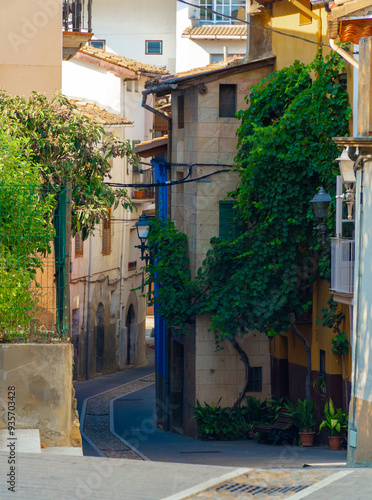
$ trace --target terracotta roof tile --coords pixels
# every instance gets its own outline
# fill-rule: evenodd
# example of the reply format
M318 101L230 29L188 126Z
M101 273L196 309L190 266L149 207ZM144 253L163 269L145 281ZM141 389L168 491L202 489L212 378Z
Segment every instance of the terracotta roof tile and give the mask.
M92 46L86 46L82 47L79 52L96 58L120 67L126 68L139 74L161 75L165 75L169 73L166 68L148 64L144 63L116 54L99 49Z
M160 78L154 78L146 82L145 83L145 89L161 83L165 83L173 81L177 79L200 74L204 74L221 69L239 65L241 63L244 56L236 56L236 55L229 58L225 61L207 65L199 68L195 68L187 71L164 76Z
M129 125L133 124L133 122L124 117L107 111L103 108L91 103L77 100L73 99L69 99L70 103L76 106L77 110L76 111L91 119L98 124L107 126L112 125Z
M183 37L196 38L210 38L214 39L223 38L247 38L247 27L244 25L203 25L198 27L189 27L184 30L182 34Z

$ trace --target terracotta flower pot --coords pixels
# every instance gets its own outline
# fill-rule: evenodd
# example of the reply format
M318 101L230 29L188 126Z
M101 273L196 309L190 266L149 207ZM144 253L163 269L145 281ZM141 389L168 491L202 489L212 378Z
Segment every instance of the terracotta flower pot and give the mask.
M253 429L252 429L248 431L248 439L253 439L254 435L254 433Z
M341 440L342 440L341 436L328 436L328 438L329 446L330 450L341 450Z
M315 434L315 432L299 432L299 434L301 441L301 446L304 447L312 447L313 445Z

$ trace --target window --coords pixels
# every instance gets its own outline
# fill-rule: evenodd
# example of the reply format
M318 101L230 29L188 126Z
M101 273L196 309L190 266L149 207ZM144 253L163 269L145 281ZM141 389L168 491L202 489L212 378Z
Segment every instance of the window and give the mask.
M127 83L126 81L127 85L126 87L128 92L132 92L133 90L133 85L132 81L127 81Z
M137 80L135 80L134 85L135 86L134 90L137 94L139 91L139 81Z
M163 42L160 40L147 40L145 43L145 53L149 55L161 55L163 47L162 46Z
M109 255L111 252L111 209L108 209L108 214L107 218L103 220L102 244L102 253L105 255Z
M100 49L105 50L106 42L106 40L91 40L89 44L91 46Z
M219 239L223 240L228 239L233 240L237 238L246 231L246 226L239 223L235 220L237 215L237 211L234 200L224 200L219 202Z
M75 234L75 257L78 257L83 256L83 244L82 233L81 231Z
M235 117L236 109L236 84L220 84L219 101L219 117Z
M246 0L200 0L200 6L218 12L216 14L206 10L200 9L200 24L235 24L240 22L240 20L245 20L246 16ZM225 17L221 14L227 15L237 19L235 20Z
M185 96L182 95L178 96L177 104L178 108L178 127L179 129L183 129L184 127L184 97Z
M262 392L262 367L252 367L250 371L250 377L248 383L247 391L250 392Z

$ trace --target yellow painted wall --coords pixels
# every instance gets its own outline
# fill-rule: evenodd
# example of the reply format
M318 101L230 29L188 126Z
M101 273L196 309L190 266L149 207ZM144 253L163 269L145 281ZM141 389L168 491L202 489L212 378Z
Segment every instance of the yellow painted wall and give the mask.
M333 375L341 375L350 382L351 364L351 359L350 352L343 357L332 352L332 338L336 335L333 329L327 328L322 325L320 321L316 322L317 317L323 318L321 310L327 307L327 303L330 295L328 282L320 280L313 285L317 287L314 294L313 313L313 320L312 324L302 325L298 325L299 330L303 333L309 342L312 348L312 371L319 371L320 350L324 350L326 354L326 373ZM273 357L279 359L288 359L289 363L292 363L306 367L307 365L306 353L301 342L291 331L275 338L271 341L270 352ZM349 306L341 304L339 306L346 317L340 327L342 332L345 332L350 343L350 315ZM288 337L288 349L282 339L284 337Z
M314 18L310 24L300 25L300 9L286 0L282 2L275 2L273 5L273 15L270 27L283 33L297 36L304 38L313 42L317 42L317 37L318 23ZM276 56L276 69L279 70L292 64L296 59L306 64L310 63L316 55L319 45L286 36L277 33L273 33L273 52ZM327 15L324 8L313 8L313 13L322 17L322 39L323 43L328 44L327 29ZM329 53L330 49L323 47L323 55Z
M32 91L44 92L50 98L57 90L61 90L62 82L61 78L62 70L62 27L61 0L42 0L35 2L28 0L2 0L2 16L0 16L0 87L14 94L29 96Z

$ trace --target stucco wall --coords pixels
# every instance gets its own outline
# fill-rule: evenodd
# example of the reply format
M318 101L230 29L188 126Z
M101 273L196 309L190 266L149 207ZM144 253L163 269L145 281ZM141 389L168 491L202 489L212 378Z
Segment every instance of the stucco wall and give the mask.
M8 387L15 387L15 426L19 429L39 429L41 442L47 446L81 446L81 439L72 383L72 360L73 352L72 345L68 343L61 344L0 344L0 428L5 428L7 424Z
M136 60L159 66L166 66L172 73L175 69L175 41L176 3L172 0L125 0L93 0L93 12L94 34L97 39L106 39L109 49ZM163 53L159 55L146 55L145 50L145 40L163 40Z
M15 2L10 0L3 0L2 7L3 14L0 18L0 87L14 94L30 96L31 91L45 92L50 98L57 90L61 90L62 33L61 16L61 0L45 0L38 2L31 2L27 0L19 0Z
M128 334L126 323L131 304L134 311L130 340L132 354L130 364L138 366L145 362L145 332L146 300L142 296L141 288L132 293L131 290L140 287L142 282L140 251L133 247L139 243L134 224L145 205L138 205L138 211L130 212L120 204L116 209L111 209L111 253L105 256L102 251L102 221L97 225L91 238L92 250L92 274L91 287L92 299L90 317L91 322L89 352L90 365L89 370L90 377L94 377L97 373L106 374L127 368ZM72 239L72 267L70 287L71 291L72 339L75 349L75 364L74 377L78 380L84 380L87 374L88 336L89 271L90 243L89 237L83 244L83 256L75 256L75 241ZM127 183L132 181L132 169L123 158L115 158L112 163L111 182ZM98 316L103 313L103 334L104 340L103 367L97 367L97 329L99 321ZM106 129L125 141L127 129L118 127ZM137 261L137 268L128 271L128 263Z

